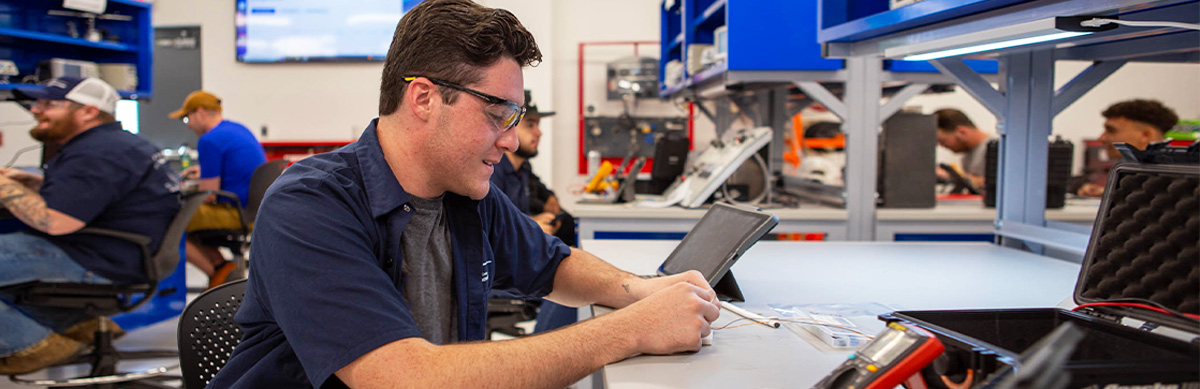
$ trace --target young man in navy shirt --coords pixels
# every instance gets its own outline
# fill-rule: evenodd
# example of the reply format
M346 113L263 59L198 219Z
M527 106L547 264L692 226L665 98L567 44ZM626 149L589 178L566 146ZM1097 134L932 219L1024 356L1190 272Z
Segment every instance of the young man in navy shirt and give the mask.
M503 153L517 148L515 127L522 117L523 67L542 58L531 34L508 11L486 8L467 0L426 0L405 14L398 25L383 69L378 120L372 120L358 141L339 150L311 157L292 165L270 189L259 213L251 253L254 263L237 320L244 330L243 339L209 386L224 388L296 387L564 387L608 364L640 353L664 354L697 349L719 312L714 293L698 272L644 279L619 270L582 250L572 249L543 231L488 182ZM611 313L548 333L506 341L484 342L488 293L495 288L575 306L596 303L621 308Z
M59 153L45 165L44 176L13 169L0 169L0 204L31 228L27 231L0 235L0 287L36 280L107 284L147 283L139 249L126 241L89 234L72 234L86 226L122 231L152 237L151 247L157 247L171 219L179 212L179 181L153 144L124 130L113 116L119 96L113 88L99 79L65 77L51 80L40 89L17 91L17 96L36 100L30 109L38 123L29 133L40 142L60 145ZM22 374L57 363L79 352L91 339L101 319L114 326L110 319L90 317L81 310L12 305L12 297L0 292L0 374Z
M241 230L242 224L238 207L246 205L251 177L256 168L266 161L263 146L246 127L239 123L224 119L220 98L208 92L199 90L188 95L180 109L169 114L170 118L183 120L186 126L198 136L197 146L199 166L188 167L184 174L184 179L199 178L199 190L224 191L236 194L242 204L236 204L230 199L213 196L197 211L188 227L189 232L200 230ZM210 288L222 284L230 272L236 268L235 264L225 260L216 247L205 245L196 240L188 238L186 249L186 259L210 277Z

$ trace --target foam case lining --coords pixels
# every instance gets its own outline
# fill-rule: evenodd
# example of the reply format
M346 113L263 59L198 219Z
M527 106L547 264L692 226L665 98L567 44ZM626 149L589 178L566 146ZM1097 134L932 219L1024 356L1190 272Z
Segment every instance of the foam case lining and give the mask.
M1121 385L1181 384L1185 387L1200 387L1200 345L1118 324L1121 317L1130 317L1191 334L1200 333L1200 323L1143 309L1119 307L1093 307L1074 312L1054 308L951 311L910 311L881 315L881 320L909 322L935 332L947 347L947 352L923 372L927 379L944 375L957 384L969 379L976 385L1014 363L1023 352L1062 323L1070 322L1083 329L1085 336L1064 366L1071 375L1070 387ZM1074 300L1079 304L1121 299L1144 299L1183 313L1200 314L1200 166L1189 164L1122 163L1112 169L1075 289ZM933 388L947 387L938 379L929 384Z

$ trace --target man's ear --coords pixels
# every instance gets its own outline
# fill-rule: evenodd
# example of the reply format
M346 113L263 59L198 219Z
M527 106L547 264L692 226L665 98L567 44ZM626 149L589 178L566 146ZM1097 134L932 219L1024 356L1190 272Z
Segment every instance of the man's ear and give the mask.
M960 125L956 127L955 132L956 137L960 139L966 139L969 137L970 127Z
M408 109L419 119L423 121L429 121L436 106L440 101L435 90L436 86L424 78L418 78L410 82L405 91L404 101L409 107Z
M88 105L84 105L76 111L77 118L81 122L85 122L97 119L100 111L97 107Z

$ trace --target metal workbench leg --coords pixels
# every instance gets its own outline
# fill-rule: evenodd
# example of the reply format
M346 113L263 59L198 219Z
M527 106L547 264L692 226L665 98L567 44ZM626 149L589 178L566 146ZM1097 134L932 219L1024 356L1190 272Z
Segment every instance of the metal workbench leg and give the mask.
M881 87L882 60L877 58L858 57L846 59L847 77L845 100L847 117L843 117L845 130L847 135L845 176L848 218L847 223L847 241L868 241L874 239L877 179L879 119Z

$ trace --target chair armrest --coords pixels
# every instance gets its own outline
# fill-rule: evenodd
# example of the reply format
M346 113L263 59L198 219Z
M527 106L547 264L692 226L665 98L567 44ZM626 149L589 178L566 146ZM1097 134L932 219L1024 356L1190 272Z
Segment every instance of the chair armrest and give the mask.
M218 191L213 191L213 194L219 197L223 197L233 201L237 206L240 213L240 209L245 208L241 201L238 195L231 192L220 190L216 190Z
M97 235L120 239L142 246L147 246L152 242L151 238L143 235L94 227L86 227L77 231L76 233Z

